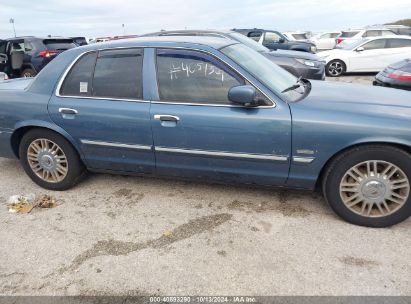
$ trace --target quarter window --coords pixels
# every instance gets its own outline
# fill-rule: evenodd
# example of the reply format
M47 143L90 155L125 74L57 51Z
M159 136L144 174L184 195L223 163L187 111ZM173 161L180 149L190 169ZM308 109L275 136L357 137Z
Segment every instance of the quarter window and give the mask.
M93 96L100 97L122 98L133 99L142 99L142 76L143 54L141 49L129 49L125 50L116 50L100 51L96 63L93 82Z
M228 93L231 87L245 84L245 81L237 74L217 59L201 52L186 50L159 49L157 52L157 70L160 100L193 103L229 104Z
M411 39L389 39L390 43L390 48L398 48L407 47L411 47Z
M75 96L90 96L92 91L92 81L93 71L96 59L96 54L95 52L89 53L81 57L75 64L68 74L64 82L60 91L60 94L64 95Z

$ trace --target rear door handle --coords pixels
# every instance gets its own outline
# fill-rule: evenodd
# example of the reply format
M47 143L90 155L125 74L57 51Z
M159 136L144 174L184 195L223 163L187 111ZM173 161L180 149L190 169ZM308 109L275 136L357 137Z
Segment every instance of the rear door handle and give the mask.
M180 120L180 118L176 116L170 115L154 115L154 119L157 120L159 120L165 122L179 122Z
M59 108L59 113L64 114L70 115L74 115L78 114L78 111L74 109L68 108Z

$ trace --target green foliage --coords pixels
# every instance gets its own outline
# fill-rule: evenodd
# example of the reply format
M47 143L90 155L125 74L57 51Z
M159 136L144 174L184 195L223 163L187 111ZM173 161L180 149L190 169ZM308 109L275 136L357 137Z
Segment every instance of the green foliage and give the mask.
M401 25L410 26L411 28L411 19L401 19L403 20L399 20L395 22L389 23L387 24L392 24Z

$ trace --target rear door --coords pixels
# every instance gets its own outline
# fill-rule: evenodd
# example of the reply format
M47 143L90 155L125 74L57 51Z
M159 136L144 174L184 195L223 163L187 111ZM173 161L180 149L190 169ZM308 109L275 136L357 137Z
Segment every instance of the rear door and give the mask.
M105 50L97 52L90 52L83 55L72 68L58 90L57 95L53 96L49 104L49 111L53 121L73 137L80 147L88 167L95 169L147 173L151 173L154 169L154 154L152 150L152 136L149 113L150 102L143 100L142 78L143 58L143 50L138 48L130 49Z
M158 49L156 57L157 76L158 84L158 100L153 100L150 112L155 150L157 172L162 175L180 175L214 181L253 183L271 185L283 185L287 179L289 166L291 120L288 106L279 105L275 106L272 101L260 94L266 105L255 108L249 108L233 105L228 100L228 92L231 87L246 84L246 80L230 67L212 55L195 50L169 49Z
M386 66L393 63L404 60L404 59L411 58L411 39L391 38L393 39L388 39L388 44L387 49L388 51L386 55L383 59L385 62Z

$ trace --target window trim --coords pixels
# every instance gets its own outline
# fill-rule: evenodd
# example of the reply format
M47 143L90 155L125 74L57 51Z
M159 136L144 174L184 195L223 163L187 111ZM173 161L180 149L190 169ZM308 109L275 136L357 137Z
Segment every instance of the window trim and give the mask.
M61 95L60 92L61 87L73 66L78 62L81 57L89 53L107 50L109 50L139 48L143 49L145 51L146 48L155 48L153 49L161 48L178 49L199 51L210 55L216 57L214 54L208 51L196 48L178 47L158 47L154 46L144 45L145 46L131 47L116 47L110 48L96 49L84 52L80 54L71 62L63 73L58 82L55 91L55 96L61 98L91 99L102 100L107 100L107 98L96 97L90 96L77 96ZM185 103L171 102L150 100L140 99L109 98L110 100L117 101L123 101L144 103L161 104L170 104L192 106L232 107L237 108L247 108L241 105L211 104L189 103ZM225 59L217 58L232 69L246 80L253 86L261 92L272 104L272 105L261 106L253 107L253 109L259 109L276 108L276 102L257 85L247 77L241 72L236 69L229 63ZM283 99L275 95L281 100ZM157 73L157 70L154 72ZM144 90L143 95L144 97ZM157 86L158 89L158 83Z
M104 99L108 99L112 100L116 99L127 100L141 100L144 96L143 87L144 87L143 82L143 74L144 66L143 68L144 62L144 50L146 49L142 48L135 47L133 48L124 48L119 51L126 50L133 50L137 49L141 51L142 62L141 63L141 83L139 88L141 91L141 96L142 98L123 98L119 97L101 96L94 96L94 84L96 67L101 53L113 51L118 51L118 49L100 50L97 51L97 54L93 69L92 82L91 86L92 88L92 96L90 97L98 97Z
M105 97L96 96L68 95L63 95L60 93L65 81L67 78L70 72L73 68L77 62L79 62L82 58L88 54L92 53L96 53L96 58L93 66L92 77L92 95L93 93L93 88L95 68L100 52L109 51L121 50L134 49L141 49L143 58L144 58L144 53L145 47L118 47L116 48L104 49L100 49L92 50L82 53L75 58L66 69L62 75L58 83L55 93L56 97L65 98L87 99L106 100L120 101L135 102L150 102L143 99L137 98L127 98ZM144 97L143 86L143 81L141 87L143 95ZM142 69L142 80L143 78L143 68Z
M214 58L227 66L234 72L243 78L247 82L249 83L263 95L273 104L269 105L263 105L252 108L271 108L276 107L276 103L256 85L248 78L242 73L236 69L230 64L226 61L216 56L212 53L204 50L184 47L155 47L155 62L156 70L155 70L157 82L157 90L159 90L159 85L157 71L157 49L174 49L192 51L198 51L213 57ZM155 100L150 101L155 104L172 104L179 105L202 106L227 107L247 108L245 106L233 104L206 103L184 102L161 100ZM159 98L159 91L158 96Z
M228 106L226 105L232 105L232 103L213 103L201 102L187 101L187 102L175 100L167 99L162 100L160 96L160 85L158 69L158 51L161 50L173 50L173 48L166 48L156 47L155 50L155 65L156 71L155 69L157 88L159 101L166 103L190 104L198 104L209 105L207 104L215 105L215 104ZM236 74L238 76L237 77L241 78L244 83L243 85L247 84L247 80L234 69L230 66L226 65L225 63L215 56L212 56L208 54L204 53L203 53L213 58L225 66L230 68L232 73ZM179 49L179 51L183 51L185 50L183 49ZM184 51L191 51L188 49ZM198 52L194 50L193 50L192 52ZM239 85L241 86L241 82Z

